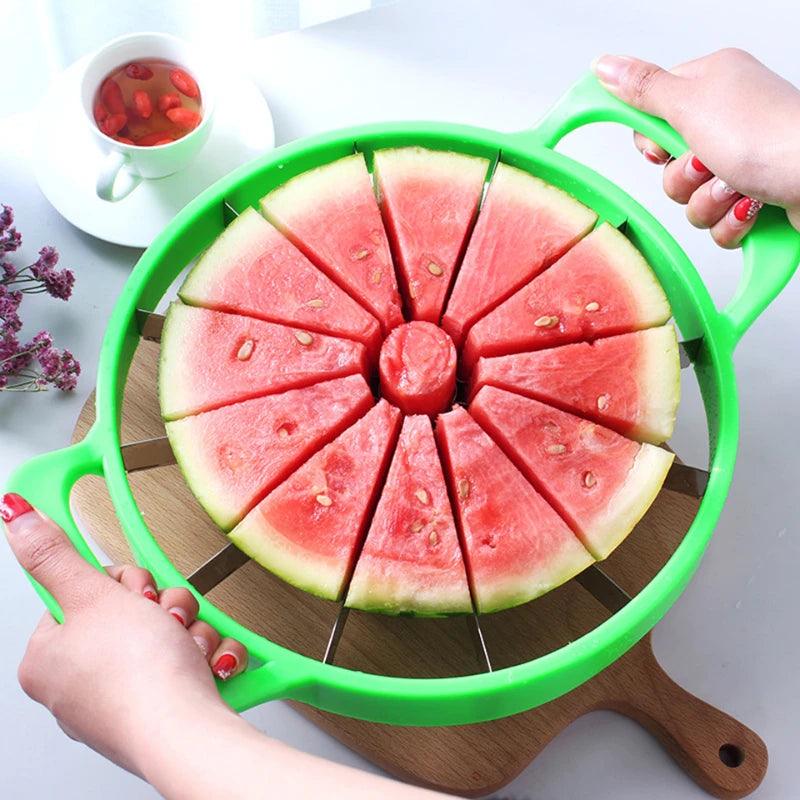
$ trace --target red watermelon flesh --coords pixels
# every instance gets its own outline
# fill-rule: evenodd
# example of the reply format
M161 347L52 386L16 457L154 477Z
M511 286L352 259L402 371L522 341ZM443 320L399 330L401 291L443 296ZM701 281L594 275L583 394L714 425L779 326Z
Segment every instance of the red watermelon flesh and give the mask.
M408 311L407 318L439 324L447 292L473 223L483 191L489 165L489 160L457 153L431 150L419 147L406 147L374 152L374 172L384 219L395 257L401 291Z
M362 375L351 375L302 388L248 400L165 423L169 439L178 463L194 493L213 520L224 530L231 530L260 499L317 450L366 413L374 402L369 388Z
M204 254L189 274L179 292L179 296L186 304L246 315L351 339L362 342L373 357L377 357L381 339L378 321L306 258L291 242L272 226L254 209L249 208L231 223Z
M363 154L358 153L298 175L261 199L262 214L304 252L308 258L377 317L385 333L403 321L400 297L387 238Z
M479 359L470 379L469 398L473 398L482 386L489 385L523 394L595 421L640 441L660 444L672 436L680 393L680 362L675 328L669 325L621 335L531 352Z
M458 407L438 418L436 433L456 511L467 567L477 612L486 613L522 604L560 585L590 565L594 560L566 524L501 450L462 407Z
M159 372L159 397L163 418L170 420L270 393L276 393L355 373L367 375L369 367L364 346L357 342L268 322L236 314L230 314L173 303L168 312L162 336Z
M469 333L462 356L464 375L479 358L534 350L624 333L664 324L672 314L663 290L643 257L623 234L607 223L603 223L544 273L527 284L475 325Z
M512 458L520 469L570 525L593 556L599 560L608 556L627 535L652 503L659 491L674 458L673 454L649 444L639 444L609 429L535 400L487 386L480 390L469 407L469 412Z
M454 340L457 348L461 348L469 328L479 319L561 256L592 229L597 220L597 214L561 190L511 166L499 163L492 178L442 319L442 325Z
M230 539L254 560L295 586L330 600L340 600L349 577L397 436L401 416L398 410L382 399L372 410L309 459L255 507L229 535Z
M454 345L448 335L434 324L423 321L413 321L394 328L383 343L379 359L380 388L383 396L409 414L424 414L434 416L448 408L455 394L457 357Z
M422 416L406 416L387 477L348 591L346 605L361 610L395 614L436 615L471 612L472 607L465 569L449 499L430 420Z

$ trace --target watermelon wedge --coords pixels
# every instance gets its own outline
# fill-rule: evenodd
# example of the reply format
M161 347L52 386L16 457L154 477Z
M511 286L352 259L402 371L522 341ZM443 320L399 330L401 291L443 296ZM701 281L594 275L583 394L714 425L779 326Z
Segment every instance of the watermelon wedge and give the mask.
M362 342L370 354L377 357L381 339L378 321L309 261L302 253L254 209L249 208L230 224L198 261L179 290L179 296L186 304L246 315L351 339Z
M672 453L649 444L639 444L611 430L533 399L487 386L480 390L469 407L469 412L512 458L527 477L569 524L595 558L601 560L610 554L630 532L658 494L674 458Z
M672 314L663 290L643 257L623 234L607 223L603 223L544 273L530 282L476 324L469 333L462 355L463 368L468 371L480 356L494 356L544 348L628 332L664 324Z
M669 325L596 340L592 343L582 342L549 349L492 358L480 358L470 378L469 400L486 384L525 395L600 423L637 440L660 444L672 436L680 394L680 363L677 339L673 325Z
M597 214L561 190L511 166L499 162L491 180L484 204L480 212L442 320L442 325L460 350L470 326L561 256L592 229L597 220Z
M229 537L238 547L263 566L295 586L330 600L340 600L349 577L397 436L401 416L398 410L382 399L368 413L313 456L268 495L230 532Z
M289 238L315 264L377 317L381 324L384 334L403 321L401 302L387 238L363 154L358 153L296 176L261 199L261 209L264 216Z
M262 395L280 392L355 373L367 375L369 367L364 346L360 343L243 316L173 303L168 312L162 336L159 371L159 397L163 419L170 420Z
M522 604L560 585L590 565L593 558L560 517L501 450L462 407L458 407L437 419L436 433L457 515L467 568L477 611L485 613Z
M446 486L430 420L427 416L406 416L388 474L347 594L346 605L358 609L394 614L437 615L471 612L472 607L465 569Z
M213 520L224 530L231 530L260 499L317 450L366 413L374 402L369 388L362 375L351 375L302 388L248 400L165 423L167 434L178 463L195 495Z
M400 288L410 319L439 323L447 293L456 267L462 254L480 202L490 162L486 159L450 152L430 150L418 146L375 151L374 158L374 172L381 208L397 266Z

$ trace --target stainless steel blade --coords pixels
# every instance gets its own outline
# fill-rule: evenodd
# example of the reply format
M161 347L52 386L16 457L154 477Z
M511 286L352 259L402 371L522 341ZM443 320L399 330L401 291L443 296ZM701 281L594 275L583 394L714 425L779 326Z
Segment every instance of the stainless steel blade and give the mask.
M701 498L705 493L709 478L709 472L705 470L674 461L663 484L664 488L697 498Z
M150 439L121 445L121 453L125 470L130 472L168 465L177 463L167 436Z
M702 337L679 342L679 349L680 365L682 369L689 367L697 357L702 341Z
M148 311L141 309L136 309L136 321L141 337L150 341L160 342L165 318L165 316L157 313Z
M232 543L229 543L185 579L199 592L204 595L250 560L248 556Z
M491 663L477 613L473 612L472 614L466 617L467 626L475 648L476 657L480 668L485 671L489 672L493 671Z
M331 631L323 658L323 663L328 664L333 664L337 647L341 639L344 627L346 623L349 613L349 608L342 604Z
M576 581L610 612L615 613L625 606L632 598L621 587L594 563L575 577Z

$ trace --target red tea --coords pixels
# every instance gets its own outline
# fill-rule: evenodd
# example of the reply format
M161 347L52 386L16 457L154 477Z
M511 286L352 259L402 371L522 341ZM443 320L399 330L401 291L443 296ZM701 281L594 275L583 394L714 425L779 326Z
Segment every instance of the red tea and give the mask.
M161 59L144 59L124 64L113 71L103 80L95 96L93 107L95 121L102 132L120 142L140 146L154 146L172 142L191 132L202 120L202 98L196 81L188 71L176 63Z

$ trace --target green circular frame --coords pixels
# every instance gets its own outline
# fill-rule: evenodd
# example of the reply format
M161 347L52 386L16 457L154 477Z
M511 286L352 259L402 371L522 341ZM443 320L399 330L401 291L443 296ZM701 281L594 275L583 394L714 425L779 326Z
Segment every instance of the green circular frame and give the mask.
M566 693L617 659L655 625L687 585L705 550L723 506L733 473L738 435L738 404L732 355L739 338L788 281L800 260L800 237L779 209L765 208L743 246L743 274L736 297L719 312L689 260L667 231L631 197L591 169L552 150L561 138L573 129L594 121L616 121L639 130L676 155L687 149L683 140L662 121L640 113L612 98L589 74L580 79L533 129L513 134L443 123L382 123L324 134L288 144L241 168L215 184L183 209L142 255L116 305L101 350L96 397L96 421L86 438L72 447L46 454L21 465L11 476L6 491L18 491L62 525L85 558L100 567L77 528L69 508L69 496L75 481L87 474L103 475L129 544L138 562L151 570L161 585L188 585L148 531L131 492L122 461L119 436L123 388L139 338L136 309L154 310L179 273L224 230L224 202L238 210L257 205L259 198L294 175L352 153L355 146L369 157L374 149L414 144L495 158L532 173L570 193L615 226L626 223L625 232L651 264L667 294L682 338L702 340L694 364L708 420L710 478L696 518L678 548L652 581L625 606L591 632L553 652L520 665L489 673L448 678L399 678L352 671L304 657L251 632L199 595L200 618L247 645L256 666L220 686L221 695L238 711L275 698L291 699L357 718L402 725L454 725L494 719L527 710ZM50 594L33 580L42 599L59 620L62 612Z

